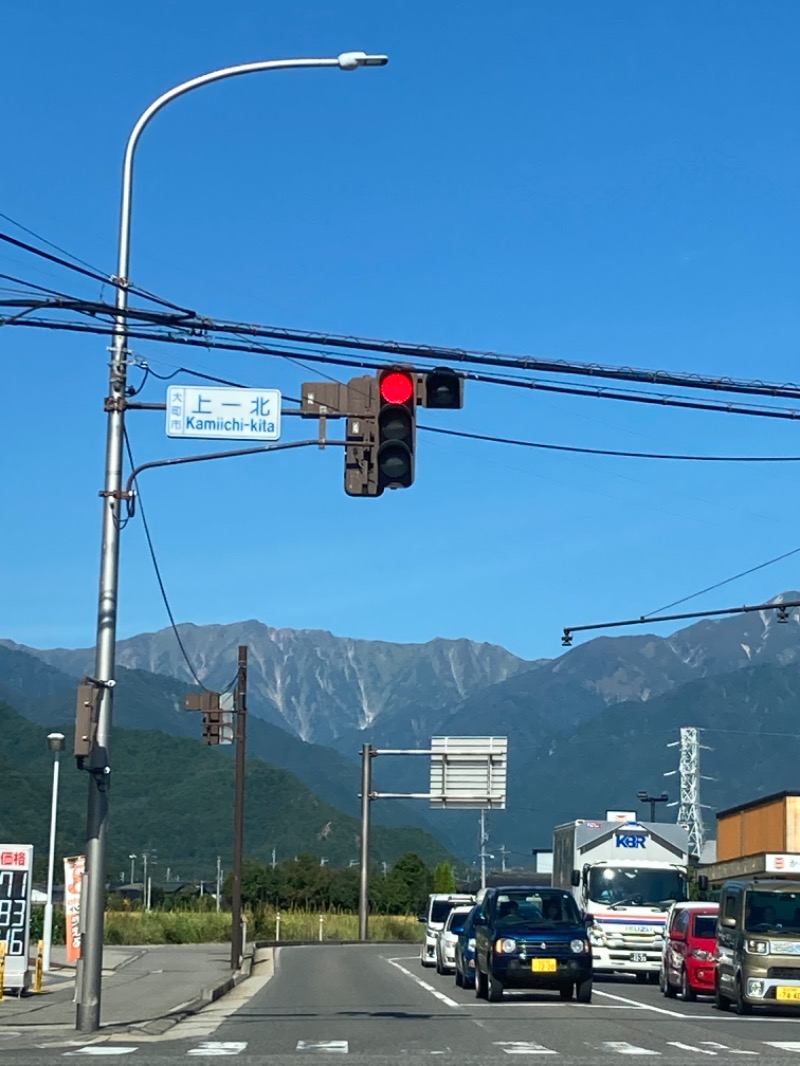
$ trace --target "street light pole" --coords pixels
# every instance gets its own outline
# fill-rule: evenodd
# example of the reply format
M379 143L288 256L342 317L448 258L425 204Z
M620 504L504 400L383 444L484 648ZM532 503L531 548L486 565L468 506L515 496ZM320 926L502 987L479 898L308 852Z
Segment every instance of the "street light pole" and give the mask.
M655 805L658 803L667 803L669 799L668 793L664 792L657 796L651 795L645 790L640 790L637 794L637 799L641 802L650 804L650 820L652 824L656 821L655 814Z
M94 683L98 690L94 744L88 761L89 781L87 811L86 873L83 888L84 917L81 944L81 962L77 993L76 1029L81 1032L96 1032L100 1024L100 1011L110 771L109 745L112 714L118 605L120 510L122 498L123 449L127 377L127 323L134 154L140 137L149 122L166 104L192 90L226 78L263 71L310 67L332 67L344 70L386 65L387 57L351 51L334 58L260 61L216 70L176 86L159 97L142 114L129 134L123 165L114 327L109 376L109 394L104 404L108 415L106 445L101 552Z
M53 774L48 865L47 896L44 913L43 932L43 945L42 968L44 972L49 972L51 961L53 905L52 897L53 893L54 867L59 775L60 765L60 755L65 747L65 734L54 732L47 735L48 748L53 754Z

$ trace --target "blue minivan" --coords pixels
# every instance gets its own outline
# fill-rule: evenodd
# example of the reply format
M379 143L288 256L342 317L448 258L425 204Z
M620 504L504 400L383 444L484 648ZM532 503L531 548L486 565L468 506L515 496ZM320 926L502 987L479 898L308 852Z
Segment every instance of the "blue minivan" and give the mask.
M488 888L474 915L475 937L475 988L477 997L498 1001L506 988L558 991L563 1001L575 997L579 1003L590 1004L592 995L592 952L586 929L592 918L582 915L571 893L563 890L537 886L511 886Z

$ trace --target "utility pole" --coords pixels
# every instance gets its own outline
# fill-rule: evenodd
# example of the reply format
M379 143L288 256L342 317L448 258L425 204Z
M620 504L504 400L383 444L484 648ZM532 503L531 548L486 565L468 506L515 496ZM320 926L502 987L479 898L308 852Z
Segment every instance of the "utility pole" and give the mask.
M218 854L217 859L217 869L216 892L216 911L220 912L220 904L222 877L221 858Z
M359 897L359 941L366 941L368 937L369 879L369 844L370 822L370 806L372 786L372 760L374 752L370 744L362 744L361 826L360 876Z
M239 646L235 712L236 734L235 804L234 819L234 838L232 884L231 970L240 969L242 952L241 899L244 833L245 773L247 698L247 646Z
M508 850L504 844L498 846L498 850L500 851L501 855L501 868L502 872L506 873L506 855Z
M481 808L480 817L480 851L481 873L481 888L486 889L486 846L487 838L485 818L485 810Z
M274 870L276 866L276 848L273 846L271 856L271 868Z

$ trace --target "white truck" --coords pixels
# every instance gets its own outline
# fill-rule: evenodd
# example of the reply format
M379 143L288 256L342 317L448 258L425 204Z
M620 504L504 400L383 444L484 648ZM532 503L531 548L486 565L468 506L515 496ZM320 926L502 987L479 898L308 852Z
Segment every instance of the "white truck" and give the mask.
M594 973L633 972L639 982L658 981L667 911L673 902L686 900L689 853L688 827L681 825L656 823L605 821L580 819L554 828L552 885L571 890L579 905L593 920L589 927Z

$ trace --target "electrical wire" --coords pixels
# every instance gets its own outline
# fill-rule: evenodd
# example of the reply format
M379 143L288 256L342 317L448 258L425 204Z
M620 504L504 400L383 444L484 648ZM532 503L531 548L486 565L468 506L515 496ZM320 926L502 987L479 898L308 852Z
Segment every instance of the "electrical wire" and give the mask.
M800 456L731 456L661 453L640 452L572 446L538 442L434 427L418 424L418 428L431 433L460 438L532 448L551 451L614 457L661 460L707 462L800 462Z
M709 592L714 591L743 577L759 571L773 564L800 553L800 546L785 553L756 565L691 594L656 609L642 616L646 619L661 612L690 601Z
M69 270L118 289L124 289L131 293L136 294L162 306L166 307L192 318L196 317L195 312L160 297L144 289L125 282L119 279L105 275L101 272L81 266L64 258L37 248L6 233L0 232L0 240L43 259L64 267Z
M708 400L689 400L670 395L654 395L632 390L617 390L607 387L554 385L546 381L526 379L466 370L461 376L466 380L565 395L581 396L672 408L772 418L795 421L800 420L800 408L782 407L734 402L726 403ZM174 332L160 333L142 330L127 330L129 339L151 341L214 350L242 352L288 358L285 351L261 345L227 342ZM345 366L374 371L382 369L391 364L383 360L348 358L297 351L294 355L308 362ZM107 329L90 325L84 322L57 322L39 319L28 320L12 323L21 327L42 328L97 335L107 335ZM11 322L0 319L0 325Z
M163 602L174 634L179 648L189 670L197 685L205 692L209 691L200 679L189 657L176 624L166 591L160 568L158 564L150 531L142 501L141 495L137 487L138 504L142 519L143 527L152 563ZM124 430L124 439L131 468L135 470L135 465L127 430Z

